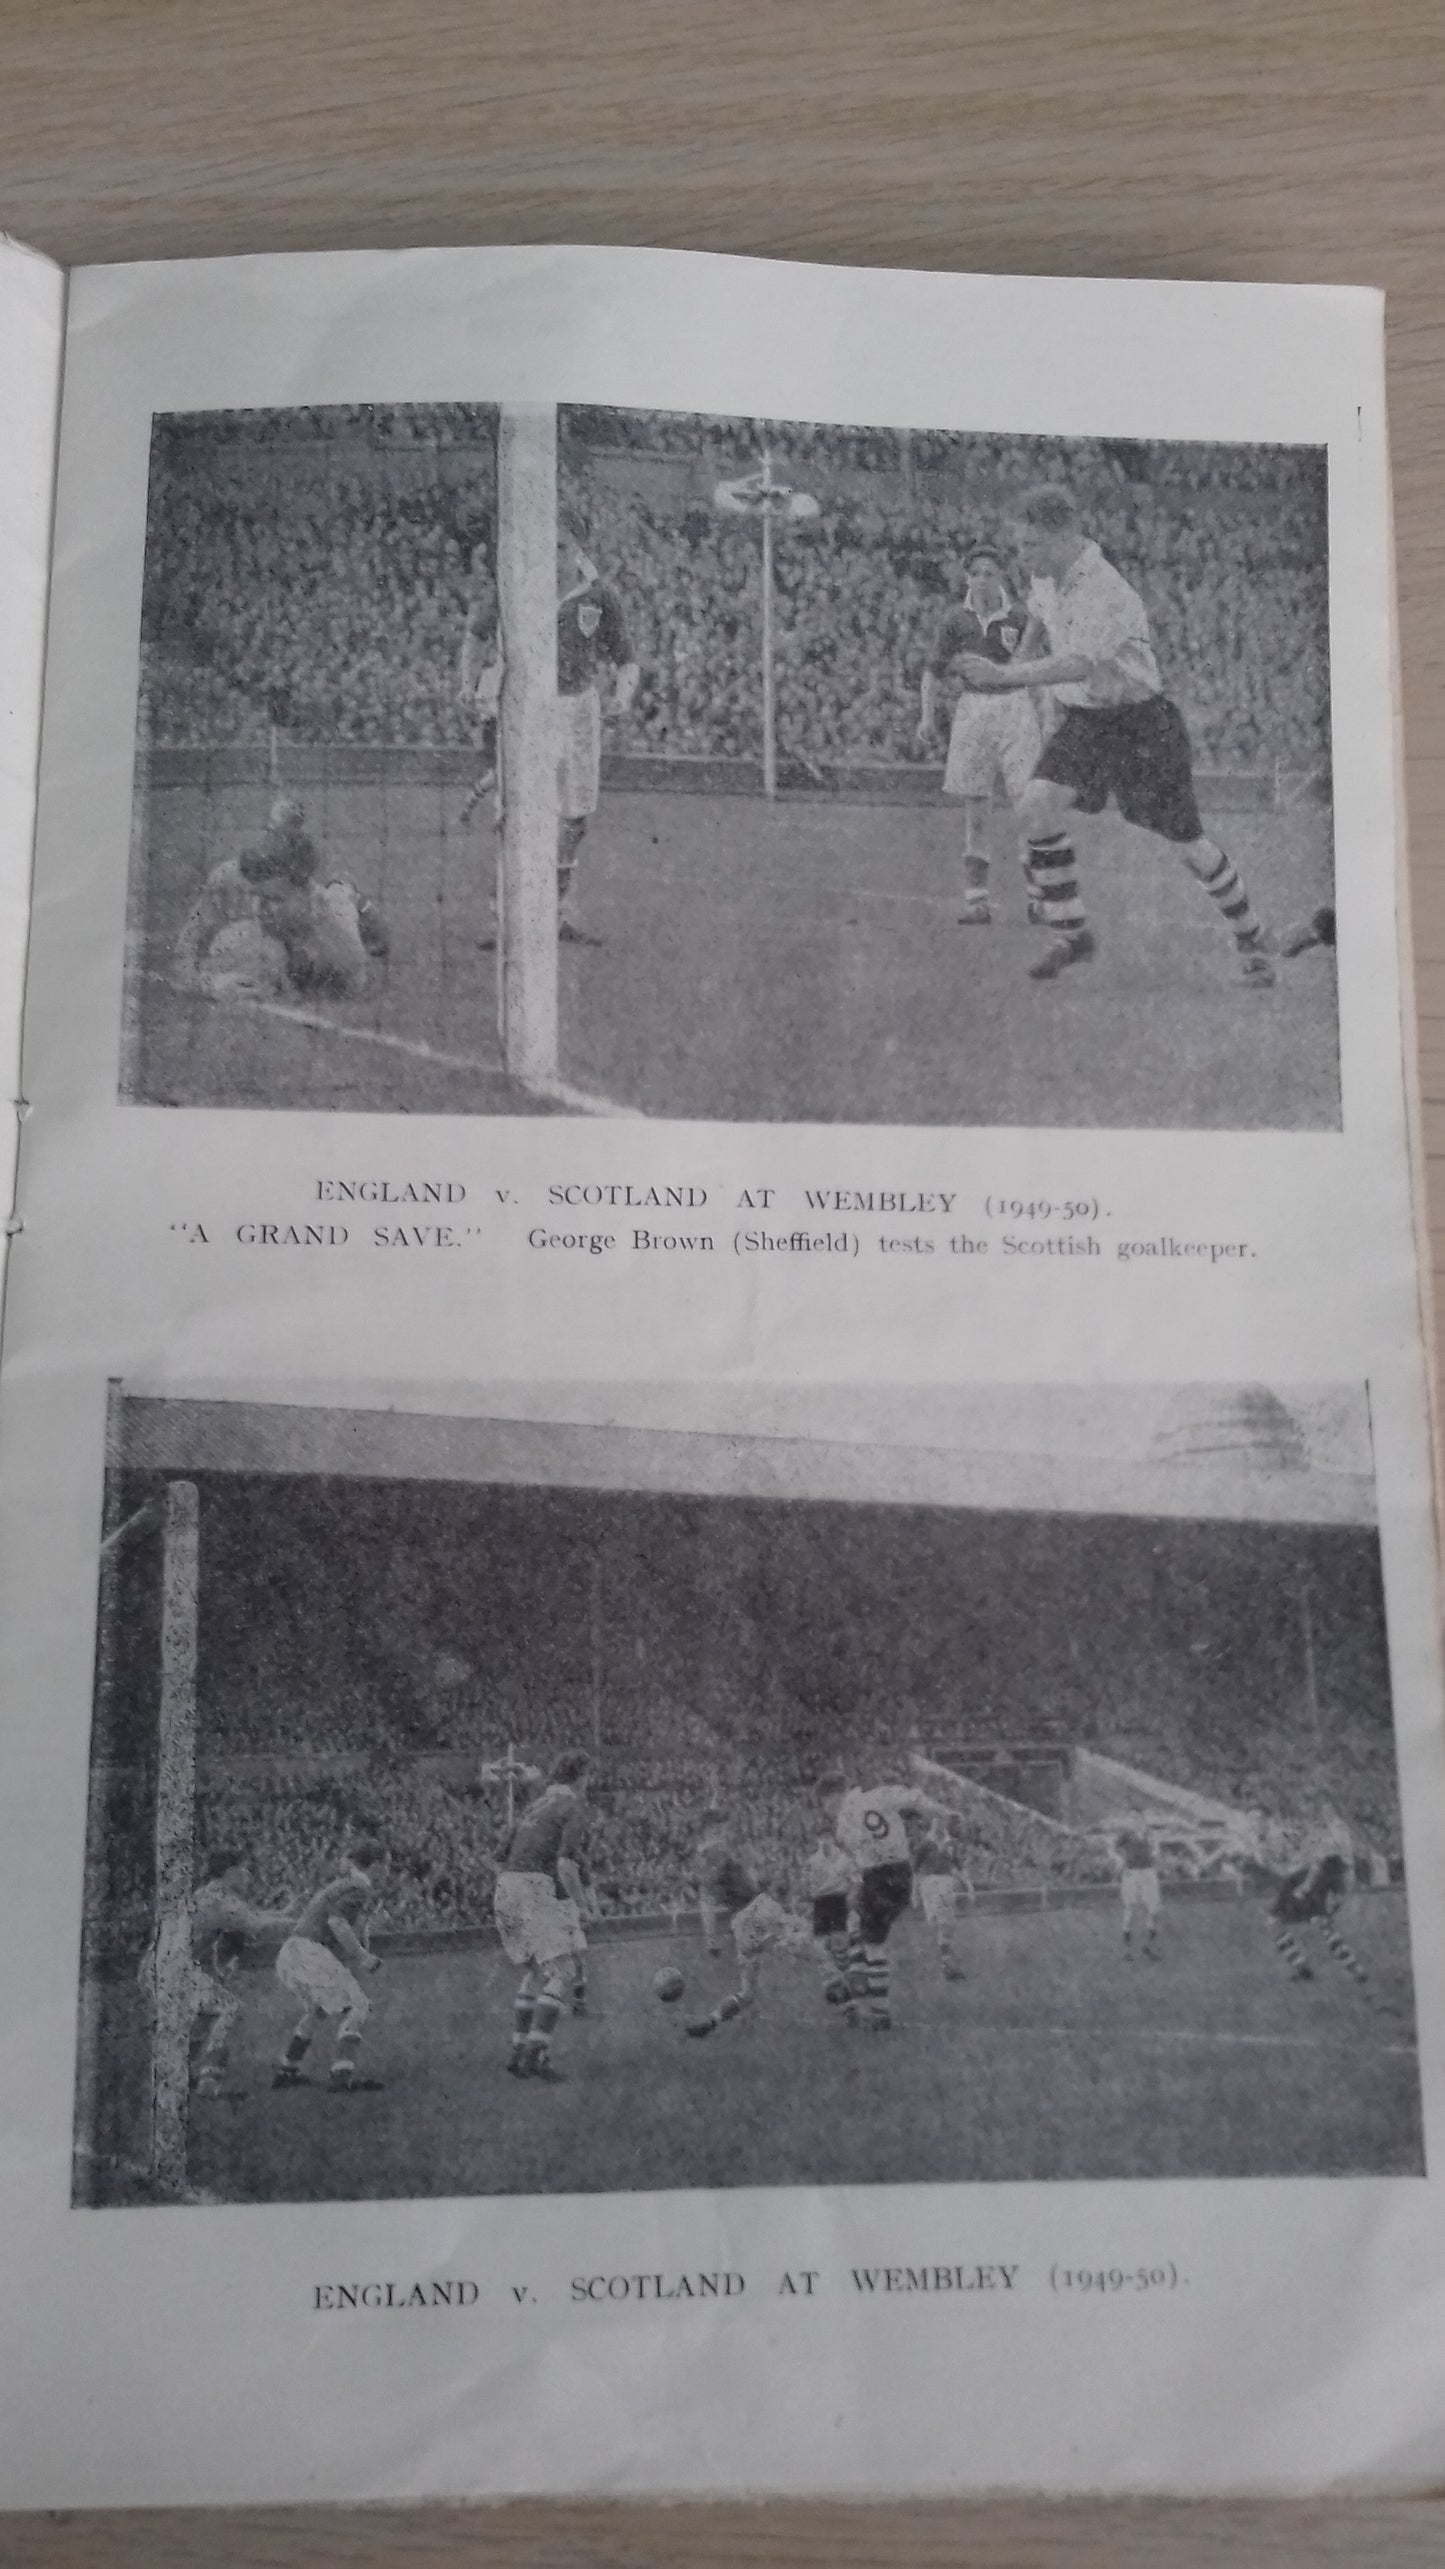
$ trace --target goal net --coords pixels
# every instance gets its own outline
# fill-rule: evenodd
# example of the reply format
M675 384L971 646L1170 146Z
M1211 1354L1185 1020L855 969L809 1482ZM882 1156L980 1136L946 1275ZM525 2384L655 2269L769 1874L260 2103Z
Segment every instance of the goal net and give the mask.
M552 406L431 406L406 417L370 410L260 414L238 432L229 417L159 419L153 438L131 860L123 1091L146 1102L476 1112L590 1103L570 1090L558 1092L556 610L557 420ZM254 963L221 993L182 959L188 922L216 869L250 859L278 797L299 800L323 879L349 887L385 932L356 986L268 987ZM498 719L464 681L463 639L477 610L479 657L503 667Z

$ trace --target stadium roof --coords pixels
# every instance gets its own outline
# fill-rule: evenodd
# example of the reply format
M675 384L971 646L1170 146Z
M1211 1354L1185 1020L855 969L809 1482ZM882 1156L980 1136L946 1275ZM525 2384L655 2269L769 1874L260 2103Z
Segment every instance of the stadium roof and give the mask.
M984 1441L990 1421L977 1416L978 1441L969 1435L967 1409L943 1400L933 1439L795 1432L801 1401L788 1403L788 1426L745 1431L475 1412L476 1390L457 1399L471 1414L429 1406L442 1396L416 1388L402 1405L362 1407L300 1400L128 1397L122 1402L113 1452L125 1466L176 1473L312 1474L972 1509L1363 1526L1376 1520L1367 1438L1307 1436L1292 1403L1257 1387L1216 1387L1153 1398L1159 1423L1142 1447L1131 1437L1089 1446L1078 1433L1077 1396L1060 1389L1060 1435L1048 1436L1050 1393L1030 1390L1032 1445ZM1091 1393L1095 1413L1107 1416L1109 1394Z

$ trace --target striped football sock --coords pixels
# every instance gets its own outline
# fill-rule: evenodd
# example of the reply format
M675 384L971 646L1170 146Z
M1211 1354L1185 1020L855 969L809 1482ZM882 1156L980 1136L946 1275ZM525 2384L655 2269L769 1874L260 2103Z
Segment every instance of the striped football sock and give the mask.
M1262 930L1239 872L1231 859L1210 842L1205 842L1201 853L1214 859L1213 867L1197 873L1197 878L1231 928L1240 948L1246 950L1261 943Z
M1073 937L1088 923L1079 891L1077 857L1073 844L1066 834L1061 833L1029 840L1025 866L1029 878L1044 909L1046 923L1062 935Z

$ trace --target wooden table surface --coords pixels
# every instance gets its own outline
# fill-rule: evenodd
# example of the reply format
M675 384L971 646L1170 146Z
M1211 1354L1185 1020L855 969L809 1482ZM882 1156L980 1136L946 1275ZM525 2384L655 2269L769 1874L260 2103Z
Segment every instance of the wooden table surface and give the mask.
M248 0L234 11L183 0L0 0L0 225L69 261L354 245L559 240L653 243L861 263L1074 273L1363 282L1387 288L1419 1014L1436 1268L1445 1252L1445 357L1445 6L1415 0L841 0ZM1247 2569L1445 2563L1445 2498L1293 2508L1039 2505L671 2510L599 2507L13 2518L0 2523L0 2559L35 2569L331 2569L331 2564L490 2564L492 2569L804 2569Z

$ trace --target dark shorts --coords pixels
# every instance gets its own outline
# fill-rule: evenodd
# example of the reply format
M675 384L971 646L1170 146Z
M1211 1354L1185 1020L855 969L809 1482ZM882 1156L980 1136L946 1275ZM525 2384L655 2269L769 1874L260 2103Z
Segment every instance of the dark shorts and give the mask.
M1270 1908L1271 1917L1282 1923L1304 1923L1329 1914L1348 1888L1344 1861L1336 1857L1326 1862L1313 1886L1308 1891L1309 1868L1301 1868L1289 1875L1279 1884Z
M848 1925L848 1900L845 1892L832 1892L815 1897L812 1904L812 1931L815 1937L823 1938L846 1933Z
M898 1861L867 1869L862 1876L858 1907L860 1937L866 1946L884 1943L896 1919L907 1910L911 1899L912 1869L910 1863Z
M1194 786L1191 747L1183 718L1173 701L1158 695L1139 704L1100 709L1069 706L1046 744L1034 772L1037 777L1072 789L1076 809L1089 814L1101 812L1112 794L1124 819L1176 843L1191 843L1203 834Z

